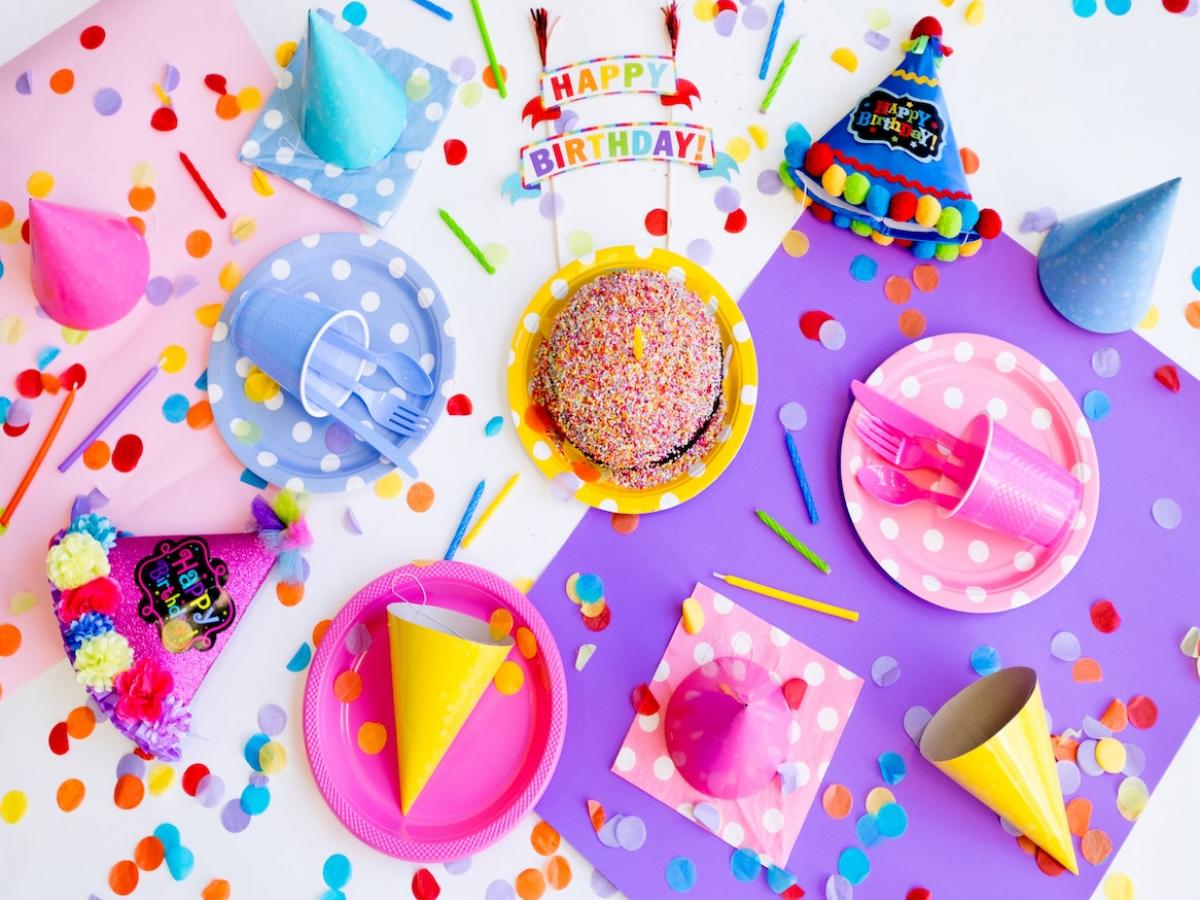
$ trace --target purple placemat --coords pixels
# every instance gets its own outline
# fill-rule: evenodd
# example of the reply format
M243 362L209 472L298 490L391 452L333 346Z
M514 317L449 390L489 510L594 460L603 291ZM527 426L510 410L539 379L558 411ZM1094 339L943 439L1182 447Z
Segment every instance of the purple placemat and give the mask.
M885 690L867 683L824 782L847 784L856 801L850 817L835 822L815 805L788 864L810 897L819 897L843 847L858 846L853 829L868 790L882 783L876 761L880 752L898 751L910 773L893 791L910 816L908 834L866 850L873 868L859 895L897 898L919 884L941 897L1089 897L1106 867L1079 860L1082 874L1049 880L1001 829L996 816L923 761L901 727L904 711L917 704L932 710L975 677L967 661L974 646L996 646L1006 664L1035 666L1056 731L1102 713L1112 698L1145 693L1158 702L1159 721L1150 731L1129 730L1120 735L1146 752L1146 784L1154 788L1200 711L1194 664L1177 649L1195 614L1195 551L1200 524L1200 488L1192 456L1200 441L1200 384L1181 371L1182 393L1173 396L1152 378L1166 358L1134 334L1095 336L1067 324L1048 306L1038 287L1034 257L1009 238L993 241L975 258L940 267L941 285L908 301L928 318L928 334L957 331L983 332L1020 345L1050 365L1076 397L1101 388L1112 398L1112 415L1091 425L1101 461L1102 500L1092 542L1072 572L1049 594L1025 608L994 615L963 615L925 603L892 583L859 544L843 507L837 472L840 438L851 399L848 385L909 341L896 327L901 308L884 299L882 283L892 273L908 277L917 261L898 248L882 248L805 217L798 224L811 238L811 250L799 259L778 250L742 299L764 372L754 424L739 457L713 488L676 510L644 517L632 536L615 533L608 513L591 510L531 592L565 653L571 712L561 764L537 810L630 897L670 897L663 869L676 854L690 857L700 873L692 897L771 896L763 879L745 886L730 876L730 848L609 771L633 715L629 691L650 679L695 581L702 580L857 673L868 676L874 658L890 654L902 665L901 681ZM861 610L859 624L836 621L723 585L708 576L713 571L729 571ZM778 408L793 399L807 407L808 425L797 435L822 520L809 527L782 442ZM587 798L600 800L610 813L637 813L650 833L644 847L633 853L600 845L587 820ZM562 587L575 570L600 573L613 614L608 631L588 633ZM1117 848L1132 827L1115 808L1120 776L1085 777L1077 794L1093 801L1092 827L1106 830ZM753 519L756 503L788 522L832 564L832 576L817 573ZM1074 632L1105 671L1102 683L1074 684L1070 665L1050 656L1051 635L1063 628ZM800 335L797 318L808 309L824 309L839 318L849 335L844 349L834 353ZM1089 606L1100 597L1113 600L1125 620L1115 634L1099 634L1090 623ZM1170 496L1184 508L1183 524L1169 532L1151 520L1151 503ZM1092 353L1106 346L1120 350L1118 377L1104 380L1091 371ZM850 261L862 253L879 262L875 280L862 284L849 276ZM599 647L583 672L573 670L575 648L590 641Z

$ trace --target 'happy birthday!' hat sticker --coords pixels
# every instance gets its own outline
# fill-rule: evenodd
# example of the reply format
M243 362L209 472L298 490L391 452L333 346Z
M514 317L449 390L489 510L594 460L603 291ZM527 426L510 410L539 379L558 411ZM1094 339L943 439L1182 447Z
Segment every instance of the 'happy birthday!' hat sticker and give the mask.
M978 252L982 238L994 238L1001 232L1001 219L993 209L980 209L970 194L941 86L941 62L953 51L942 43L942 27L936 18L926 16L914 26L901 63L815 144L802 124L789 127L781 174L786 182L803 189L812 201L814 216L887 246L894 241L911 248L915 256L949 261Z
M313 10L308 17L308 50L305 65L300 126L304 140L315 154L328 163L347 169L363 168L373 165L388 154L397 143L407 124L407 100L401 85L366 53Z

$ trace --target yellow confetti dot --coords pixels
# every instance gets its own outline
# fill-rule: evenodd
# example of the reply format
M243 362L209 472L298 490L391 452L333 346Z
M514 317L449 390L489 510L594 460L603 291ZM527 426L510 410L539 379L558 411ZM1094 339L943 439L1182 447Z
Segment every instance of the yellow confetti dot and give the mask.
M248 216L239 216L231 223L231 238L235 244L243 242L252 237L257 228L257 224L256 220Z
M576 584L580 577L581 573L576 572L569 576L566 582L565 591L568 597L574 604L579 605L582 603L576 592Z
M873 815L877 814L882 807L890 803L895 803L895 796L887 787L876 787L869 792L864 803L867 812Z
M261 169L253 168L251 174L251 182L253 190L258 194L262 196L272 196L275 192L274 188L266 174Z
M379 753L385 748L387 741L387 732L385 726L376 722L367 721L360 725L357 735L357 742L360 750L367 755L375 755Z
M793 257L802 257L809 251L810 243L807 235L803 232L797 230L793 230L786 233L782 241L782 247L787 254Z
M403 482L400 476L395 472L391 472L374 481L374 490L376 495L381 498L387 500L392 500L399 496L403 488Z
M259 766L263 773L269 775L276 775L286 767L287 761L286 750L280 742L272 740L262 746L259 751Z
M494 678L494 685L500 693L506 695L511 695L520 690L524 682L524 673L518 664L512 661L506 660L501 665Z
M15 824L23 818L28 808L28 799L25 793L19 790L9 790L0 800L0 819L9 824Z
M526 659L533 659L537 654L537 643L536 638L530 629L524 626L517 628L516 637L516 642L519 650Z
M767 149L769 141L769 133L762 125L756 124L751 124L747 129L754 143L759 150Z
M37 596L33 593L29 591L18 591L11 596L9 604L10 611L14 616L19 615L34 607L37 603Z
M88 331L77 329L64 326L60 331L62 337L65 342L71 345L78 345L87 337Z
M291 61L297 48L297 43L294 41L286 41L279 44L274 51L274 56L275 60L280 67L287 67Z
M683 601L682 608L682 619L685 632L691 635L699 633L703 627L705 620L705 616L702 608L694 598L690 597Z
M965 9L964 14L964 19L968 25L975 26L981 25L985 18L985 10L983 0L972 0Z
M834 50L830 57L832 61L846 70L851 73L855 72L858 66L858 60L856 55L850 48L842 47Z
M570 232L566 237L566 246L570 254L574 257L581 257L591 253L594 246L593 238L590 232L584 229L577 229Z
M194 314L197 322L206 327L213 327L218 320L224 304L214 303L202 306L196 309Z
M218 283L222 290L230 292L236 287L241 280L242 276L242 270L235 262L231 261L220 270L218 277Z
M461 102L464 107L469 108L473 107L482 99L483 91L483 87L477 82L472 81L462 86L456 94L456 96Z
M50 194L54 186L54 178L50 173L39 170L31 174L27 180L26 187L28 193L31 197L38 198L44 198Z
M1125 767L1127 756L1124 745L1114 738L1105 738L1098 741L1095 750L1096 761L1102 770L1111 774L1121 772Z
M148 161L143 160L134 164L131 168L129 177L132 185L135 187L150 187L154 184L156 177L156 171Z
M1159 311L1156 305L1151 305L1146 314L1137 327L1140 329L1152 329L1158 325L1160 316Z
M155 796L159 796L167 791L173 782L175 773L173 768L166 764L159 764L154 766L148 771L147 780L147 785L150 793Z
M169 345L164 349L160 355L161 364L164 371L168 373L175 373L180 371L185 365L187 361L187 352L181 345Z
M726 153L740 163L745 163L750 154L750 144L746 139L739 136L730 139L726 144L724 149Z
M252 111L259 108L262 104L263 100L261 93L257 87L249 86L238 92L236 96L237 107L242 111Z
M867 13L867 23L869 28L876 31L880 31L889 26L892 22L892 16L887 10L880 8L874 8Z
M702 22L708 22L714 20L716 13L716 3L712 0L696 0L693 10L695 17Z
M276 396L280 390L278 383L253 365L245 380L243 388L246 397L253 402L260 403L266 402Z
M23 338L26 332L26 324L22 317L16 314L0 316L0 343L9 344L16 344Z
M512 584L521 592L527 594L532 590L534 583L534 579L530 578L513 579Z
M514 622L513 616L509 610L505 608L498 608L491 615L489 621L489 632L492 639L498 641L505 637L511 632Z
M1106 877L1103 884L1104 893L1106 900L1134 900L1134 886L1129 876L1123 873L1115 872L1110 872Z
M582 615L587 618L594 618L600 615L604 611L606 604L606 599L602 597L598 600L591 603L581 603L580 607Z
M1149 798L1149 791L1143 780L1135 776L1130 776L1123 779L1118 789L1117 800L1118 809L1122 816L1130 821L1136 821L1144 810Z

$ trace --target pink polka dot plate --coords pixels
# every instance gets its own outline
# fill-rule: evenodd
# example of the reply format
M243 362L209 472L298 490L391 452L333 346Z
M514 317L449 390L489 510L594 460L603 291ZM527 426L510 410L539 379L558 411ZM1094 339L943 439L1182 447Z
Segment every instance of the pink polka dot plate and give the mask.
M841 477L847 512L864 546L889 576L916 596L948 609L974 613L1006 611L1034 601L1052 589L1070 572L1088 544L1098 511L1100 487L1098 459L1087 420L1070 393L1049 368L1021 348L982 334L955 333L923 338L891 355L866 380L870 387L951 433L959 434L972 417L985 410L1012 432L1053 459L1082 481L1082 505L1064 540L1050 549L947 517L931 503L918 502L902 507L889 506L864 492L854 475L862 465L883 462L855 433L853 424L862 407L853 403L841 440ZM907 473L916 484L958 494L958 490L933 471L915 470Z
M330 808L349 831L371 847L400 859L428 863L464 858L485 849L514 828L539 799L556 766L565 734L567 694L561 659L548 626L531 602L509 582L486 570L462 563L440 561L427 565L410 565L385 573L360 590L337 614L319 643L308 676L303 709L305 743L315 781ZM422 587L429 603L487 621L499 607L513 614L513 631L526 626L536 638L537 651L530 660L514 647L509 657L524 671L523 686L507 697L490 685L407 816L401 815L386 610L388 604L400 600L423 603ZM359 677L347 676L336 693L337 678L350 671ZM387 735L380 747L380 727Z

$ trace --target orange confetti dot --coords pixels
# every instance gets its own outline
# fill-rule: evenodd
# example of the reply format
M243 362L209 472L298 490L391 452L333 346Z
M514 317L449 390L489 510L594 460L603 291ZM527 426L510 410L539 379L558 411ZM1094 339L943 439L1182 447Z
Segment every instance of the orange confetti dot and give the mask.
M136 807L143 801L145 790L143 782L136 776L132 774L124 774L116 782L113 796L115 805L120 808L128 810Z
M432 486L424 482L416 482L409 489L406 496L407 504L413 511L420 512L427 511L433 504L435 495Z
M1185 318L1189 325L1194 328L1200 329L1200 301L1191 301L1185 308Z
M165 848L161 840L153 834L141 839L135 847L134 859L137 866L144 871L152 871L156 869L162 864L165 854Z
M54 72L51 76L49 82L50 87L56 94L65 94L71 91L74 86L75 80L74 72L68 68L63 68Z
M980 163L978 155L972 149L965 147L961 147L959 152L965 174L970 175L978 171Z
M560 833L547 822L543 821L537 823L532 830L530 841L533 848L537 853L543 856L552 856L557 850L561 841Z
M835 783L828 786L822 795L822 805L826 813L833 819L842 819L849 815L853 801L852 796L848 788L844 785Z
M1082 855L1087 862L1093 865L1100 865L1112 852L1112 843L1108 833L1098 829L1088 830L1082 837L1081 844Z
M142 212L150 210L153 206L156 200L156 194L153 188L148 186L136 186L131 188L127 195L129 204L133 209Z
M1082 837L1088 832L1093 808L1091 801L1082 797L1074 797L1066 804L1067 821L1072 834L1078 837Z
M195 258L202 258L210 252L213 243L211 235L206 231L202 229L198 229L189 233L185 240L185 247L189 255Z
M500 666L493 679L496 688L501 694L512 695L520 690L524 682L524 672L518 664L507 659Z
M331 623L330 619L325 619L318 622L314 627L312 633L312 640L314 647L319 645Z
M491 615L489 619L489 632L492 639L497 641L508 635L511 632L514 622L513 616L509 610L505 608L498 608Z
M884 284L884 295L891 303L899 305L907 302L911 298L912 286L911 282L902 276L894 275L887 278Z
M596 482L601 478L602 474L596 467L584 461L579 461L572 464L572 469L575 475L580 478L582 482L589 483Z
M940 280L940 273L935 265L926 263L915 266L912 275L912 280L919 291L926 292L930 292L934 290L938 287Z
M555 856L547 862L545 869L545 876L548 883L554 890L563 890L571 883L572 873L569 862L565 857Z
M70 778L61 783L56 794L56 801L59 808L64 812L71 812L78 808L85 797L86 789L83 782L75 778Z
M6 657L11 656L16 653L19 648L22 641L22 633L18 627L10 623L0 624L0 657Z
M1070 738L1057 735L1051 735L1052 746L1056 761L1061 761L1065 760L1076 761L1078 749L1078 742Z
M186 415L186 422L192 429L197 430L205 428L213 422L213 415L209 399L204 399L192 405L189 409Z
M517 895L523 900L539 900L545 892L545 880L541 872L535 869L525 869L515 878L515 887Z
M517 628L516 637L516 642L519 650L526 659L533 659L537 654L537 643L536 638L530 629L524 626Z
M387 731L385 726L377 722L366 721L361 724L357 733L357 742L360 750L367 755L375 755L379 753L385 748L387 741Z
M126 896L130 894L137 888L139 879L139 872L136 864L131 860L122 860L113 866L109 874L109 886L117 896Z
M1094 683L1102 680L1102 670L1100 665L1096 660L1086 657L1082 657L1074 662L1072 669L1072 678L1077 683Z
M1117 733L1124 731L1128 724L1128 711L1125 703L1119 699L1114 699L1099 720L1104 725L1112 732Z
M303 584L292 584L280 581L276 585L276 591L279 602L283 605L289 607L297 605L304 598L305 590Z
M206 327L214 327L224 306L220 303L212 303L200 307L195 310L194 315L197 322Z
M230 883L224 879L214 879L202 890L201 895L202 900L229 900L231 893Z
M66 719L67 730L71 738L79 740L87 738L93 732L96 722L95 714L90 707L80 706L71 710Z
M217 98L215 110L218 117L224 120L231 120L237 117L241 110L237 101L236 95L230 94L223 94Z
M627 513L613 513L611 517L611 523L613 531L619 534L625 535L632 534L637 528L640 523L640 515Z
M361 694L363 686L361 677L356 671L346 670L339 674L334 681L333 687L335 698L344 703L350 703L358 699Z
M126 218L129 223L140 235L145 236L146 228L145 220L138 216L130 216Z
M597 801L590 799L587 802L589 818L594 831L598 832L604 824L607 818L605 808Z
M111 454L109 446L104 440L95 440L87 447L82 456L83 463L90 469L95 470L103 468L109 461Z
M1025 853L1030 856L1034 856L1037 851L1036 845L1029 839L1023 835L1019 835L1016 839L1019 848Z
M483 68L481 79L484 85L492 90L497 88L494 74L490 66ZM502 65L498 65L502 79L508 84L508 74L506 68Z
M5 228L13 223L15 216L15 211L11 204L5 201L0 201L0 228Z
M926 318L920 310L913 308L908 308L901 313L898 319L898 329L904 336L915 339L920 337L925 332L927 325Z

